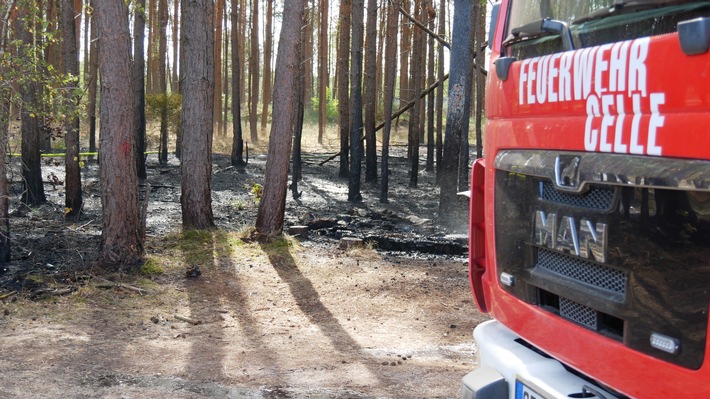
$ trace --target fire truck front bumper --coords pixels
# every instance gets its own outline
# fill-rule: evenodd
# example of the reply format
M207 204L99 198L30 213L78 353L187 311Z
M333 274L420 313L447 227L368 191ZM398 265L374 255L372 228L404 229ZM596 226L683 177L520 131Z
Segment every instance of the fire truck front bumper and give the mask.
M476 327L473 333L478 346L479 367L462 379L461 395L462 399L521 399L616 398L605 390L571 372L558 361L527 344L510 330L497 321L488 321Z

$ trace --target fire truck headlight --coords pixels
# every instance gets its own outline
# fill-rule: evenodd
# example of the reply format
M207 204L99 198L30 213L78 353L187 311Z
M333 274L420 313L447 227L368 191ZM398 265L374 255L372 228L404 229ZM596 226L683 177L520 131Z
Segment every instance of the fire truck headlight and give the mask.
M650 342L652 347L665 352L672 354L677 354L680 348L680 344L679 340L659 333L652 333L650 338Z

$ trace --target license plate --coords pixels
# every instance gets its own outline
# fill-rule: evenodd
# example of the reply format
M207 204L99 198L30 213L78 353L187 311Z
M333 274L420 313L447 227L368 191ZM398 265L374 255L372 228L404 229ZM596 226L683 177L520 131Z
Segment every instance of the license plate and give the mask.
M544 399L544 397L520 381L516 379L516 392L515 399Z

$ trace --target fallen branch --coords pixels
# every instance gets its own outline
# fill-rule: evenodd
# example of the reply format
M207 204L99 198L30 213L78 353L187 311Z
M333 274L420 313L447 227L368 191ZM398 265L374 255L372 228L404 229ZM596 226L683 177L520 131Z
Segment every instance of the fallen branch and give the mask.
M0 295L0 300L4 300L8 298L17 294L16 290L8 293Z
M449 74L446 74L442 79L434 83L421 93L419 99L413 100L408 103L402 108L395 113L391 115L390 120L393 120L400 116L413 107L418 101L422 99L428 95L440 85L444 83L449 77ZM323 165L339 156L342 152L338 152L318 164L322 167ZM376 132L383 128L386 123L382 122L376 127L375 132ZM365 136L361 137L361 141L365 141Z
M76 288L72 287L67 287L69 288L53 289L49 288L43 289L36 291L32 294L30 298L33 299L38 297L42 295L57 296L66 295L74 292Z
M122 283L116 283L109 280L102 278L98 278L106 283L104 284L98 285L95 287L105 289L120 288L129 290L134 291L142 295L148 292L144 289L140 288L126 284Z
M189 324L196 325L202 324L202 321L193 319L179 315L175 315L175 318L178 320L189 323Z

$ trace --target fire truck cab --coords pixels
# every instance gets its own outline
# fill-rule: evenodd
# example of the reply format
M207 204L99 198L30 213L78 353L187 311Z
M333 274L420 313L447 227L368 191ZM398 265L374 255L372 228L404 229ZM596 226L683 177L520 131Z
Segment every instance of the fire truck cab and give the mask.
M462 398L627 398L710 397L710 346L708 342L708 309L710 301L710 30L710 1L648 0L505 0L495 5L489 36L491 53L486 95L485 157L474 162L471 180L469 279L478 308L494 318L476 327L474 334L478 347L478 368L462 379Z

